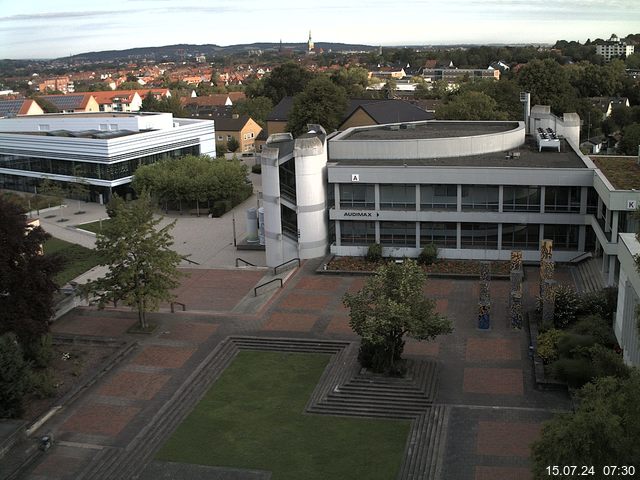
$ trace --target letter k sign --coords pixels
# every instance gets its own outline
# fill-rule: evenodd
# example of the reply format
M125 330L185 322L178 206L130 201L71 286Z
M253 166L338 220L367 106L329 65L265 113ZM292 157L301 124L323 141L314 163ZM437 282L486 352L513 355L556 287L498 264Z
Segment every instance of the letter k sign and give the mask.
M361 181L359 179L359 174L352 174L351 177L351 181L353 182L357 182Z

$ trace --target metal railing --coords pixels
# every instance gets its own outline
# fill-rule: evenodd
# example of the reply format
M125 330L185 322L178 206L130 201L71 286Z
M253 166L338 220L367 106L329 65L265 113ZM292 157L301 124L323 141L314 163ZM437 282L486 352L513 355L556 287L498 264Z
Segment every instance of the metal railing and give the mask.
M200 265L199 263L189 259L187 256L184 256L181 258L189 263L193 264Z
M289 264L295 261L298 265L296 266L300 267L301 263L301 262L300 258L293 258L275 267L274 268L274 275L277 274L277 271L279 268Z
M276 278L269 281L259 285L254 288L254 296L257 297L257 290L265 286L278 281L280 282L280 288L283 288L283 280L280 278Z
M593 257L593 256L592 252L588 251L587 251L576 256L571 259L570 259L568 263L575 264L577 264L585 260Z
M243 259L239 257L238 256L235 260L235 265L236 267L240 266L238 264L239 262L243 262L245 264L249 266L256 266L256 265Z
M175 313L175 306L176 304L182 307L182 311L186 311L186 305L183 303L175 301L174 301L170 303L170 307L171 313Z

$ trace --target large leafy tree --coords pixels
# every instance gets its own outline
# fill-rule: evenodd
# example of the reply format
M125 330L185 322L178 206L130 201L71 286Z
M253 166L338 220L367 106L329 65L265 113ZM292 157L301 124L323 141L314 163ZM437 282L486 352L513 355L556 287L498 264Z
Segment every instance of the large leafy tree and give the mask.
M0 335L12 331L22 344L26 348L48 331L49 321L53 313L53 296L58 287L52 279L62 266L62 259L56 255L48 256L42 255L42 245L50 236L40 227L32 227L27 224L27 218L15 204L6 201L0 196L0 272Z
M354 294L346 293L343 299L344 305L350 309L350 326L362 339L359 358L362 365L377 372L383 372L394 375L403 374L405 361L401 358L406 336L419 340L431 340L439 335L451 333L453 329L450 321L436 312L434 301L425 297L422 289L427 276L414 260L406 260L401 264L391 263L381 266L360 291Z
M532 105L549 105L553 112L561 114L565 112L573 111L576 93L570 82L567 72L562 66L552 59L548 59L540 60L536 59L531 61L524 66L520 71L517 78L519 85L526 91L530 92Z
M23 398L28 388L28 366L24 359L21 346L13 333L7 333L0 336L0 418L10 418L19 417L23 412Z
M621 154L628 155L637 155L639 151L640 145L640 123L635 123L625 127L623 130L623 135L620 141L619 149Z
M640 371L634 369L628 378L603 377L584 386L579 393L580 403L575 413L558 414L543 427L541 438L532 445L535 479L548 479L546 465L591 465L595 467L595 476L589 478L599 479L612 478L603 474L602 467L606 465L635 465L637 469L640 464L640 410L637 405L637 400L640 396Z
M296 135L304 132L307 124L320 124L329 132L334 131L341 123L348 104L345 89L336 85L324 75L311 81L301 94L296 96L289 118L287 129Z
M313 78L313 74L305 69L301 66L292 62L288 62L273 69L271 73L262 80L262 95L270 98L275 105L286 96L293 96L303 91L309 81Z
M172 290L178 286L181 272L177 269L182 257L171 248L174 242L170 233L176 221L159 229L161 219L154 217L149 196L144 194L138 200L127 202L115 196L109 208L111 219L97 236L96 249L104 260L102 264L108 266L109 270L105 276L89 282L84 287L84 292L89 296L94 298L100 308L111 302L115 303L120 301L136 309L141 329L149 328L146 316L147 312L157 310L161 302L170 302L174 297Z
M344 88L348 97L351 98L359 98L363 97L367 94L366 89L369 84L369 73L365 68L359 67L350 67L348 68L342 68L338 70L331 75L331 79L335 84Z
M247 98L247 99L236 103L233 107L233 112L242 115L248 115L250 117L264 128L266 125L266 119L273 107L273 103L269 97L259 96L254 98Z
M504 120L508 119L508 115L504 112L498 110L496 101L486 94L478 91L467 91L452 97L447 104L440 106L436 112L436 118L446 120Z

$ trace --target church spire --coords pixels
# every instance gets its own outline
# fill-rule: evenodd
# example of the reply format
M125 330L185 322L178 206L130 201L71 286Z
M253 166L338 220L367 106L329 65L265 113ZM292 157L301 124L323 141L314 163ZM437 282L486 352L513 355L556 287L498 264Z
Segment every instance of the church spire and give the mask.
M312 52L314 49L314 44L312 39L311 30L309 31L308 44L308 52Z

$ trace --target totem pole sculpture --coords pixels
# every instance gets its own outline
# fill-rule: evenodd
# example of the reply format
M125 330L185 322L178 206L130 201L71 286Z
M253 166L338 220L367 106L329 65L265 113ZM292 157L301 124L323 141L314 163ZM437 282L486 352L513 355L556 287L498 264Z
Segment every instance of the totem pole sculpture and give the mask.
M490 311L491 307L489 290L490 274L490 262L480 262L480 290L478 306L478 328L482 330L486 330L490 329Z
M515 329L521 329L523 316L522 311L522 285L523 279L522 256L522 251L511 251L511 265L510 275L511 289L509 301L509 311L511 327Z

